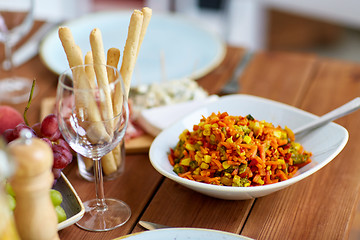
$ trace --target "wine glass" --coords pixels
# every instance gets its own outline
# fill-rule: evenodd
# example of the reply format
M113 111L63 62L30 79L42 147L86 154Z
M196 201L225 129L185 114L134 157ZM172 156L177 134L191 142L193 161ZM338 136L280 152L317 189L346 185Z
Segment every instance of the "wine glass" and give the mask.
M28 98L32 84L32 80L15 75L14 76L12 58L12 48L18 43L21 38L29 32L33 24L34 2L36 0L0 0L0 40L4 45L5 60L2 63L2 68L4 71L3 76L8 75L0 79L0 102L20 103L26 101Z
M59 128L64 138L69 144L75 152L93 160L94 176L96 199L84 201L85 213L81 220L77 222L78 226L84 229L92 231L105 231L113 229L122 225L130 218L131 212L127 204L122 201L116 199L104 198L103 177L102 167L111 163L100 159L106 154L112 151L121 141L124 137L129 118L129 113L127 95L124 90L124 84L118 69L105 65L81 65L67 70L59 76L57 92L57 115L59 124ZM102 68L103 76L95 74L86 75L89 73L88 68L92 69L93 74L93 67ZM109 82L106 75L111 76ZM100 80L106 78L106 82Z

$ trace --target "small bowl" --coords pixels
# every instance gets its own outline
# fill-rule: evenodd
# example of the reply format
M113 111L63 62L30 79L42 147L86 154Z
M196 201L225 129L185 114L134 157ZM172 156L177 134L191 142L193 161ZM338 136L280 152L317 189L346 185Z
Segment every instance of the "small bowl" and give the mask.
M179 135L186 129L192 130L193 124L198 124L202 116L208 116L213 112L228 112L229 115L240 116L244 116L251 114L255 119L273 123L276 126L288 127L294 129L302 125L314 120L319 117L312 114L291 106L271 100L249 95L236 94L222 97L218 100L210 103L188 115L160 133L155 139L151 145L149 154L151 163L156 170L166 177L180 184L193 190L212 197L231 200L243 200L261 197L275 192L291 185L311 175L323 167L336 157L342 150L345 146L348 140L348 132L344 127L332 122L296 138L296 142L298 142L304 146L305 150L312 152L313 154L311 163L299 169L297 175L290 179L269 185L249 187L237 187L213 185L194 181L179 177L173 170L173 166L169 163L167 156L171 148L174 148L177 144Z
M66 177L62 172L60 177L57 181L53 188L61 193L63 197L63 201L61 204L61 206L64 210L67 216L66 220L58 224L58 231L63 229L75 223L81 219L85 212L85 209L83 204L75 190L69 181Z

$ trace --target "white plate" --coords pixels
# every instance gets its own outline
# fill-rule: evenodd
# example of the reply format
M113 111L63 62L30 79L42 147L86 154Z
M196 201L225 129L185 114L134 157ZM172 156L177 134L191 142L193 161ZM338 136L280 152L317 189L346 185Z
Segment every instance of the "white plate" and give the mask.
M251 114L256 120L264 120L283 127L287 126L292 130L319 117L288 105L270 100L253 96L240 94L238 95L230 95L222 97L217 101L210 103L194 112L163 131L156 137L151 146L149 154L152 165L161 174L191 189L210 196L223 199L240 200L255 198L264 196L289 186L309 176L323 167L336 157L346 145L348 138L348 133L346 129L339 125L332 122L296 139L296 141L302 144L306 150L313 152L312 161L313 162L298 170L298 175L288 180L264 186L246 187L233 187L212 185L193 181L179 177L173 172L173 168L170 164L167 157L170 148L174 148L182 131L186 129L192 130L193 125L199 123L202 115L208 116L213 112L227 112L231 115L244 116Z
M160 14L153 12L152 18L148 27L147 32L141 47L133 77L132 86L138 85L140 83L147 84L163 80L165 74L167 80L180 79L186 77L197 78L202 76L207 73L215 67L223 60L225 52L225 46L221 40L216 36L200 27L195 23L181 16ZM89 36L92 29L96 27L101 30L105 51L113 46L121 50L121 56L126 41L131 12L120 11L114 11L110 12L103 12L93 13L71 21L62 24L62 26L67 26L71 29L76 43L82 48L83 55L91 49L89 40ZM68 68L68 63L56 28L45 37L40 47L40 57L49 69L58 74L59 74ZM164 61L163 67L161 61L161 57ZM165 70L163 73L162 66Z
M250 238L235 234L216 230L205 229L195 228L166 228L168 229L163 229L147 231L133 234L115 239L116 240L124 239L129 240L166 240L170 239L183 240L220 240L218 239L225 240L252 240Z
M64 210L67 216L66 220L58 224L58 230L61 230L75 223L81 219L85 212L85 209L83 204L80 198L73 187L69 181L63 173L61 173L61 176L57 181L53 188L57 190L61 193L63 197L63 201L61 204L61 206Z

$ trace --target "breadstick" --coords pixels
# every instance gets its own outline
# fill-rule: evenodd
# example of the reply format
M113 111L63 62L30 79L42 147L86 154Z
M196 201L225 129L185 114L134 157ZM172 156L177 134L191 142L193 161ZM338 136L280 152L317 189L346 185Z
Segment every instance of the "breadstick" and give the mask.
M113 111L112 96L108 78L107 77L107 72L105 56L101 32L98 28L94 28L90 34L90 43L92 51L95 72L97 81L99 88L103 90L103 96L100 96L104 99L100 103L102 116L104 121L106 122L105 126L108 132L112 137L113 131L113 121L110 120L114 117ZM104 172L107 175L112 173L116 171L117 167L112 152L102 157L102 164Z
M83 64L81 49L76 45L74 40L70 29L66 27L59 27L58 33L68 60L69 66L71 68ZM85 115L86 112L82 110L85 109L87 105L84 96L77 94L75 98L76 103L75 104L78 112L78 116L85 120L87 118ZM84 70L81 68L77 68L73 70L74 80L73 84L75 89L80 89L83 84L82 80L84 75Z
M94 98L91 93L85 94L81 92L75 91L78 89L90 89L89 83L86 79L86 74L84 68L79 67L73 70L73 74L75 95L75 103L77 114L81 120L80 122L86 121L90 121L94 122L101 123L101 117L96 103ZM76 45L71 32L69 28L65 27L60 27L58 33L68 60L70 68L77 66L82 65L83 61L82 54L80 48ZM107 133L103 124L94 124L88 125L82 124L82 126L86 131L87 136L92 143L108 142L110 140L110 136Z
M112 150L111 154L112 152L114 159L118 169L119 168L121 167L122 160L123 162L122 155L121 142Z
M93 64L93 59L92 52L90 51L88 51L85 56L85 64Z
M120 50L116 48L110 48L107 52L107 62L106 64L115 68L116 69L117 69L119 61L120 55ZM107 72L108 76L109 82L110 83L114 82L115 78L114 72L113 71L109 71Z
M125 93L121 94L116 93L116 96L120 98L124 94L128 95L129 93L132 75L135 65L138 52L138 48L143 19L143 13L138 10L134 10L134 11L131 17L129 26L128 30L128 34L124 49L122 63L120 71L124 84ZM121 143L113 150L114 156L118 159L117 163L119 167L121 163ZM121 113L122 109L122 100L116 100L116 105L114 111L115 115ZM121 88L117 89L121 91Z
M83 63L81 51L76 45L72 35L71 30L67 27L59 27L58 33L68 60L69 66L71 68L75 66L82 65Z
M145 8L142 8L143 17L143 21L141 30L139 42L137 51L137 55L135 56L138 56L141 46L145 36L148 25L149 25L152 14L152 9L147 7L143 7Z
M113 118L113 110L112 103L111 92L109 84L109 81L107 77L107 70L105 65L106 63L105 56L102 39L101 33L99 29L96 28L91 31L90 37L90 41L92 52L95 72L99 88L103 90L104 100L100 102L102 112L102 116L104 120L111 119ZM109 125L109 134L113 133L113 127Z
M102 167L105 175L109 175L115 172L117 169L116 160L115 162L114 156L112 152L107 153L109 154L104 155L101 159L102 163Z
M91 158L84 157L86 156L81 156L85 165L85 169L88 171L90 170L93 165L93 161L94 162Z
M95 75L94 68L91 66L90 65L93 64L93 59L91 50L90 52L89 50L85 56L85 65L89 65L89 66L85 66L85 70L89 84L92 89L94 89L96 88L95 79Z
M124 49L122 63L120 71L124 82L126 94L128 94L130 89L130 85L133 71L135 66L137 53L139 44L140 34L142 26L143 18L143 13L138 10L134 10L134 11L131 17L129 26L128 30L128 34Z
M115 85L115 92L113 96L113 107L114 117L121 113L123 101L122 96L121 82ZM113 67L117 69L119 61L120 55L120 50L116 48L110 48L107 52L107 65L113 66ZM121 144L117 145L112 151L113 156L115 160L117 167L119 167L121 163L122 159L121 158ZM114 73L114 71L107 71L109 82L112 83L114 82L116 77L117 77Z
M116 116L121 113L122 101L122 92L121 85L120 83L115 85L115 92L113 96L113 108L114 116ZM119 61L120 55L120 50L116 48L110 48L107 53L107 65L109 65L117 69ZM114 74L114 71L108 71L107 73L108 75L109 83L113 83L116 77Z

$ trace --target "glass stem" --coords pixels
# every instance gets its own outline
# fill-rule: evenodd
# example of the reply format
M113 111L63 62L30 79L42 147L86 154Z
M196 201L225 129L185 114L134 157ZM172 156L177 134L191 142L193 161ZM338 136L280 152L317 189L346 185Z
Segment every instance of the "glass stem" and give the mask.
M104 190L103 179L103 175L101 162L101 158L100 157L92 159L94 160L94 169L95 185L97 204L97 210L100 211L105 211L107 208L107 206L105 202Z
M13 66L12 59L12 45L8 39L6 39L4 43L5 57L5 58L2 64L5 71L11 71Z

